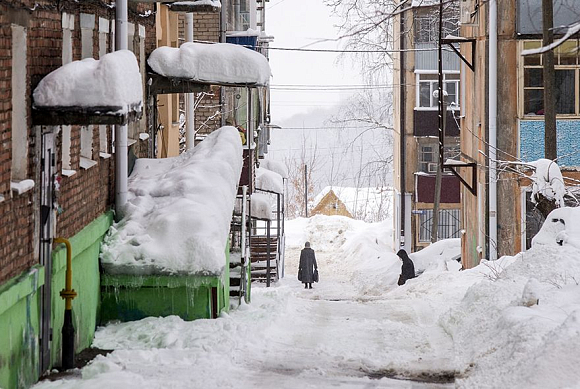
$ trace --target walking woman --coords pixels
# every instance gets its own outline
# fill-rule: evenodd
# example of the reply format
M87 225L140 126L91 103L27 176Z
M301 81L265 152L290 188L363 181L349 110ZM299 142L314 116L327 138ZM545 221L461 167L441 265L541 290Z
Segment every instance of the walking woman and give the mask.
M298 278L305 285L305 289L307 288L312 289L312 282L318 282L318 273L314 250L310 248L310 242L305 242L305 248L301 250Z

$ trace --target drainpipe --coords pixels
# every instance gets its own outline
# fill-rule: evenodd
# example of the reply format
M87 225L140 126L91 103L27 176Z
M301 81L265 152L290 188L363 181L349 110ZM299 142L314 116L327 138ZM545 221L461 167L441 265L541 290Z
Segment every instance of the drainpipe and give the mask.
M187 93L186 96L187 105L186 110L186 150L190 150L194 148L195 128L195 93ZM194 22L193 13L189 12L185 16L185 35L186 33L185 42L193 42L194 36Z
M407 211L405 206L406 180L405 164L406 158L406 140L405 117L405 110L406 106L405 101L405 50L405 14L404 12L400 14L400 54L400 162L399 160L400 168L400 238L399 242L400 248L405 248L408 243L406 239L405 232L406 228L405 221Z
M65 288L60 292L60 296L65 300L65 308L64 321L62 329L62 368L66 370L74 368L74 355L75 349L74 344L75 332L72 320L72 300L78 295L72 288L72 248L70 242L66 239L59 237L54 239L54 243L57 244L63 243L66 245L67 255L66 267Z
M498 258L497 247L497 179L496 160L497 155L496 151L497 141L497 45L498 41L497 32L497 0L489 0L489 90L488 94L489 102L489 175L489 260L494 260Z
M125 204L127 200L128 164L128 129L127 125L115 125L115 165L116 181L115 200L117 213L120 214L121 209ZM126 50L128 47L128 35L127 31L128 23L128 11L127 0L116 0L115 50Z

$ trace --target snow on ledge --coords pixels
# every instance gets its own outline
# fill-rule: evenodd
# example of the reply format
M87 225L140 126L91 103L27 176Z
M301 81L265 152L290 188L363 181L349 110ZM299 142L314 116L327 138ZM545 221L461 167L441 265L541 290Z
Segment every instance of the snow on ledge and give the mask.
M177 157L161 159L138 159L128 184L129 191L127 204L123 211L124 217L120 222L113 225L105 239L102 247L101 264L109 274L184 274L219 275L223 273L226 263L225 251L242 165L242 146L237 129L227 126L213 132L194 148Z
M176 48L164 46L158 48L151 53L148 62L153 71L165 77L182 78L189 79L200 82L218 84L244 84L264 86L268 85L271 73L268 61L262 54L238 45L226 43L207 44L187 42Z
M269 170L265 168L261 167L261 168L256 169L256 188L281 194L283 193L283 180L281 175L275 172Z
M43 78L33 92L33 107L40 108L109 107L115 110L112 112L102 112L107 113L125 114L131 111L141 111L143 94L142 85L142 80L135 55L127 50L121 50L104 55L100 60L89 58L69 63L53 71Z
M10 184L11 190L15 192L19 195L20 195L29 191L33 189L35 185L34 181L30 179L27 179L19 181L15 182L13 180Z
M287 179L288 177L288 172L287 168L284 163L277 161L268 159L264 159L260 161L260 166L266 169L276 173L280 175L283 179Z
M256 193L251 194L251 217L260 219L265 220L273 220L272 213L272 206L269 198L266 194Z

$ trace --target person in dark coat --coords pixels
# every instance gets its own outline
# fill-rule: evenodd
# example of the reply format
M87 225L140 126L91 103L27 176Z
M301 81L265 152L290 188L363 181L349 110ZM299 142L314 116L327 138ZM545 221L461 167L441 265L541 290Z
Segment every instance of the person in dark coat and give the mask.
M317 276L317 262L316 262L314 250L310 248L310 242L305 242L305 248L301 251L299 267L298 278L305 285L305 289L307 288L312 289L312 283L318 281L315 276L315 273Z
M408 279L415 278L415 272L414 265L412 261L409 257L407 253L403 248L397 252L397 256L399 256L402 262L401 273L398 281L398 285L403 285Z

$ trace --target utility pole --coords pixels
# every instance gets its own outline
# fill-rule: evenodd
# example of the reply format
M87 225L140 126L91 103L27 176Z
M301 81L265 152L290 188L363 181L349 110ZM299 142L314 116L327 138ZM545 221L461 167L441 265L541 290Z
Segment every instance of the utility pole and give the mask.
M544 102L545 138L545 158L554 161L557 157L556 115L555 108L555 81L554 58L554 54L553 50L548 50L543 55ZM553 43L553 0L542 0L543 39L542 45L545 47Z
M433 213L432 217L431 240L432 244L436 242L438 238L438 229L439 213L442 173L444 158L445 117L446 113L444 107L443 77L442 54L443 24L443 0L440 0L439 5L439 28L438 51L438 115L439 135L438 160L435 187Z
M305 163L304 168L304 194L305 212L305 216L307 219L308 215L308 185L307 170L307 166Z

